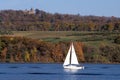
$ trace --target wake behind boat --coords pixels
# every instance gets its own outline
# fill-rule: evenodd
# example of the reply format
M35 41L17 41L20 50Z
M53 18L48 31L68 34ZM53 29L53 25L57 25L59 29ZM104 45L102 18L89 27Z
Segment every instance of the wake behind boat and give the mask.
M84 66L81 66L78 61L75 50L73 44L74 43L72 43L67 54L66 58L64 62L63 67L67 69L84 69Z

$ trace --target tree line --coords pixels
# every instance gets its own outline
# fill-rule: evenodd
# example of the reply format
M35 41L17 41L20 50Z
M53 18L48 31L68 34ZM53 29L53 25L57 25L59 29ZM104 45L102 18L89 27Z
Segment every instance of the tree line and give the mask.
M2 30L6 30L23 31L120 31L120 18L114 17L115 16L110 17L100 16L91 16L93 15L87 16L83 16L79 14L75 15L69 14L63 14L57 13L53 14L37 9L36 9L34 14L30 14L22 10L6 10L0 11L0 29Z
M43 62L45 63L50 62L54 62L63 63L64 60L67 54L70 44L70 42L59 42L57 43L47 42L40 40L28 38L23 37L7 36L1 36L0 39L0 62L18 62L22 63L27 62ZM102 43L100 43L100 46L96 47L92 45L90 45L77 41L75 42L74 43L75 48L78 58L78 60L81 62L101 63L120 63L120 45L115 44L111 45Z

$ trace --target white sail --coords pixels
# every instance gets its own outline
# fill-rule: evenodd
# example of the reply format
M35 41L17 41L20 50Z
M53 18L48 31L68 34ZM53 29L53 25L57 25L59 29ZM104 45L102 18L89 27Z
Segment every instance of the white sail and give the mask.
M71 45L70 47L65 60L63 65L67 65L70 64L70 57Z
M71 64L79 64L78 61L75 50L72 42L71 48L72 46L72 50L71 54L72 52L71 57Z

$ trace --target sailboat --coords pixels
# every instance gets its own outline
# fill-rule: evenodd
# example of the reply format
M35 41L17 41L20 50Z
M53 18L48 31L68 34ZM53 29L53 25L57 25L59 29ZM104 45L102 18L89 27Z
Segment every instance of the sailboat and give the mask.
M69 69L84 69L84 66L81 66L78 61L75 50L73 44L73 42L70 46L70 47L65 60L63 66L64 68Z

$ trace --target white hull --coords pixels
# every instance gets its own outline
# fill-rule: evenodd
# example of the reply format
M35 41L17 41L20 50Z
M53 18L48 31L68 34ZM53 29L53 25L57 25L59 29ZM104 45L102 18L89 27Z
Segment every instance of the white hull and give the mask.
M84 66L77 66L73 65L65 66L66 65L62 66L66 69L84 69Z

